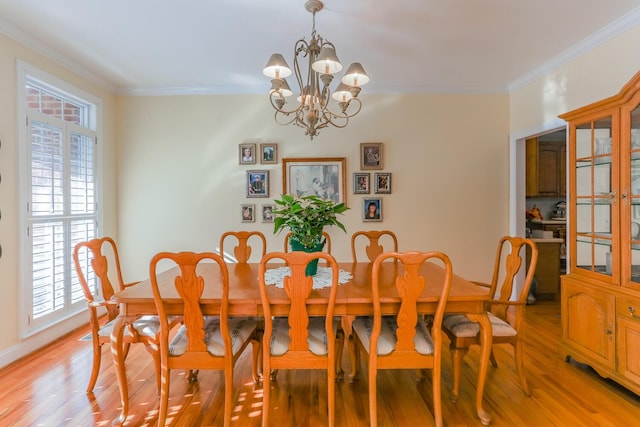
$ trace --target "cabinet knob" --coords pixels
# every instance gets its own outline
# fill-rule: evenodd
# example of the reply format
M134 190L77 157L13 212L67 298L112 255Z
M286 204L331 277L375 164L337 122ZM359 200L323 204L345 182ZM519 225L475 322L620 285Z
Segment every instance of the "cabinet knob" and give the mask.
M629 306L628 309L629 313L632 318L640 318L640 316L636 315L635 316L635 311L633 306Z

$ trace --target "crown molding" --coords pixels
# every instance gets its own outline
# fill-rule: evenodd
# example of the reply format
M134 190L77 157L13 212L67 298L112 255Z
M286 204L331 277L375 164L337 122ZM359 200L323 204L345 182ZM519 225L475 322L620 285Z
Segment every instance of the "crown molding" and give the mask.
M563 52L547 61L509 84L508 91L510 93L530 83L559 68L563 65L621 34L640 23L640 6L625 15L619 18L583 40L579 42Z
M103 78L97 75L88 69L80 65L63 55L55 49L16 28L0 18L0 32L10 38L30 49L42 56L65 68L92 83L112 93L116 93L116 88L114 84Z

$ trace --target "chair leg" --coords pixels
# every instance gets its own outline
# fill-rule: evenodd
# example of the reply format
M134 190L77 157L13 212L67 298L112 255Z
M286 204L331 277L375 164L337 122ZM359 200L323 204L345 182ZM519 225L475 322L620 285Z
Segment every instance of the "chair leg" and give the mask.
M378 427L377 418L377 366L369 361L369 401L370 425L372 427Z
M145 342L145 348L152 358L154 363L154 367L156 383L156 390L159 395L161 391L161 366L159 350L157 344L150 342Z
M254 384L259 384L262 380L262 362L261 364L262 356L262 341L259 337L251 341L252 349L252 375Z
M497 367L498 365L496 360L495 357L494 352L492 347L490 354L490 361L493 367Z
M517 339L514 345L514 352L516 367L520 380L524 392L526 396L532 396L526 379L524 364L524 358L523 345L521 340Z
M352 383L358 380L359 360L359 351L358 346L352 333L348 338L347 342L349 353L350 358L351 372L349 376L349 382Z
M169 387L170 377L170 370L166 367L161 367L161 381L160 400L160 404L158 416L158 426L160 427L164 426L166 421L168 410Z
M442 410L441 381L441 354L435 356L434 365L432 371L433 402L434 416L435 423L436 427L442 427L443 423Z
M231 423L231 419L233 407L233 362L230 367L225 368L225 386L224 395L225 393L224 402L224 414L223 419L224 427L230 427Z
M460 376L462 361L464 357L468 352L469 349L465 347L460 348L456 347L453 341L450 346L451 356L452 354L453 376L453 385L451 397L451 401L455 403L457 400L459 393Z
M336 356L335 365L336 381L341 381L344 377L344 372L342 366L342 360L344 345L344 333L342 329L338 329L336 336Z
M93 350L93 354L92 369L90 377L89 383L86 390L87 393L92 393L93 390L97 381L98 375L100 370L101 360L101 350L102 344L98 342L94 339L92 344Z
M193 383L197 382L197 378L199 373L199 370L195 370L191 369L187 371L187 379L188 383Z
M268 427L269 425L270 397L271 379L270 369L270 363L264 355L264 349L263 351L263 377L262 381L263 391L262 419L262 427Z

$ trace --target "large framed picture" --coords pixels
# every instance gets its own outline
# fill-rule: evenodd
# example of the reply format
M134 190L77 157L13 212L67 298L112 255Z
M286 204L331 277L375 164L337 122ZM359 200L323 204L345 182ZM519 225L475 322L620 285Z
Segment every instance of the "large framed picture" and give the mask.
M305 195L316 195L324 199L331 200L338 202L346 203L346 158L286 158L281 161L283 161L283 193L300 196Z
M247 179L246 188L246 197L252 198L255 197L269 197L269 170L250 170L246 172L246 181Z
M365 170L379 170L383 169L383 143L360 143L360 169Z

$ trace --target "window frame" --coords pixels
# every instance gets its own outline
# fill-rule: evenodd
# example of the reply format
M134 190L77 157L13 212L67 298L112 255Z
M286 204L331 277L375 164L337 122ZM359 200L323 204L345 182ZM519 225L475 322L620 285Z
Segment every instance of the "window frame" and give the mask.
M102 127L103 115L102 100L77 87L31 65L19 60L17 66L18 163L18 185L20 208L18 213L19 233L19 313L18 326L21 339L55 326L59 329L62 324L68 323L68 331L76 327L75 322L64 322L87 310L85 303L67 305L61 312L45 316L37 320L32 319L33 287L33 279L32 240L30 236L31 216L28 211L31 201L31 180L29 163L31 159L31 141L29 116L44 116L55 122L62 121L67 129L66 135L77 128L77 124L32 111L28 111L26 89L27 84L32 83L50 92L61 95L64 99L90 106L84 119L88 121L86 127L96 137L94 172L94 195L96 226L96 235L100 235L103 216L102 202L103 194L103 158ZM75 278L75 273L70 255L72 251L65 249L69 256L64 265L66 278ZM69 246L68 235L65 239L65 246ZM65 158L70 153L65 149ZM66 174L65 183L69 179Z

